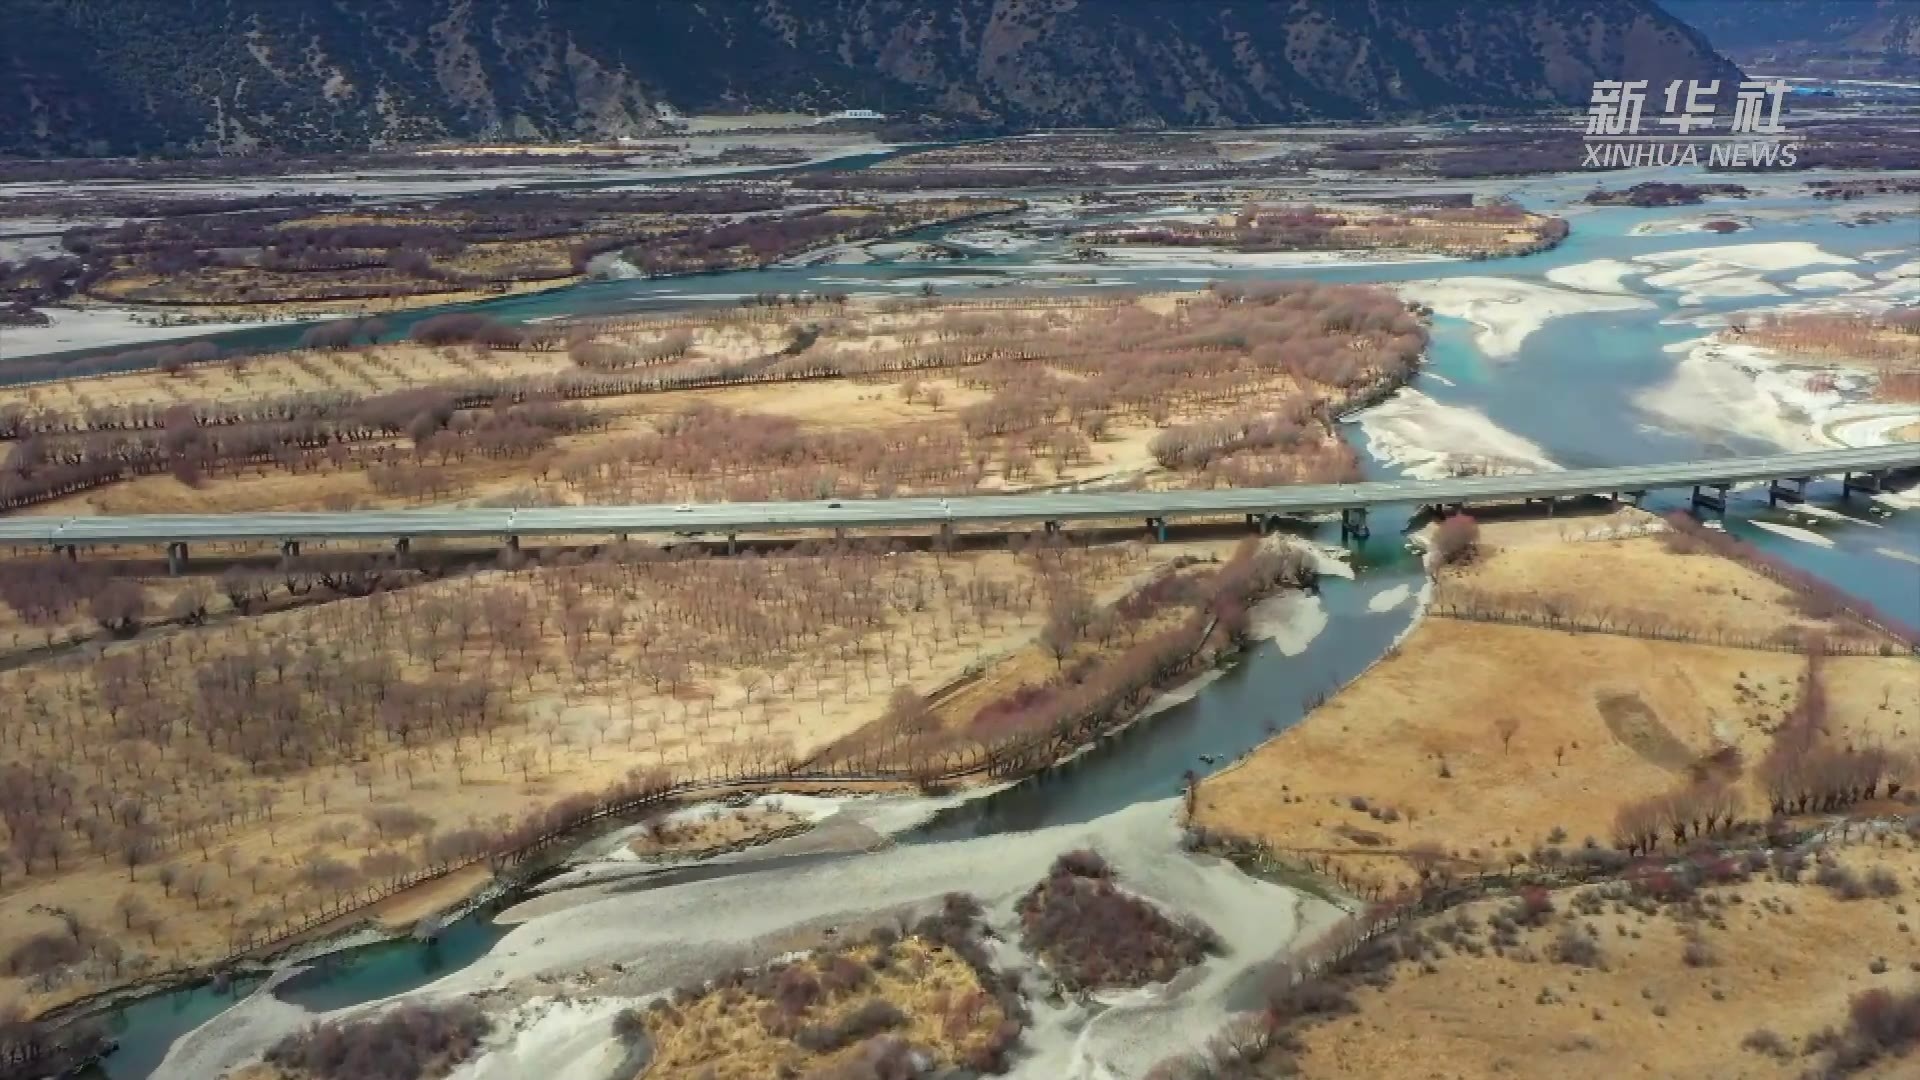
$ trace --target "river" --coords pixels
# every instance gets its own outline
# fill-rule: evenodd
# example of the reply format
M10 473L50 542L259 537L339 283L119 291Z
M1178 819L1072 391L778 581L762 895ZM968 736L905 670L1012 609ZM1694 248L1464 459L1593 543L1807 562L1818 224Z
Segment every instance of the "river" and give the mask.
M474 306L516 322L726 303L760 292L832 291L904 297L930 283L943 294L966 296L980 289L1195 289L1209 281L1310 277L1325 281L1382 282L1493 276L1545 287L1553 269L1715 245L1805 242L1868 273L1912 258L1912 218L1852 227L1831 219L1842 208L1796 195L1772 195L1720 207L1753 223L1739 235L1636 235L1633 228L1666 218L1700 218L1703 208L1606 208L1573 215L1572 237L1553 251L1498 261L1313 266L1298 269L1069 263L1061 240L953 262L780 268L675 279L602 282ZM1226 765L1302 715L1307 702L1350 680L1381 655L1411 621L1411 603L1375 612L1373 598L1419 580L1400 533L1406 517L1379 514L1370 540L1354 548L1354 580L1324 579L1325 630L1295 656L1265 642L1189 701L1162 712L1044 776L940 817L907 839L925 843L1088 820L1175 793L1189 769L1204 774ZM1779 269L1751 274L1780 296L1705 296L1684 304L1675 290L1633 289L1647 304L1632 310L1570 314L1548 319L1506 355L1489 356L1476 326L1459 318L1436 318L1430 360L1414 387L1438 403L1475 410L1566 467L1626 464L1767 451L1771 443L1736 431L1682 431L1661 424L1639 404L1640 395L1673 377L1678 357L1668 347L1706 332L1681 321L1803 296L1787 283L1806 269ZM1920 621L1920 586L1914 566L1886 552L1920 558L1920 515L1863 516L1859 501L1843 503L1834 483L1811 486L1812 504L1850 516L1818 523L1831 548L1789 539L1754 525L1791 519L1750 495L1737 499L1727 516L1727 529L1909 619ZM503 931L477 916L456 923L437 944L394 943L351 950L276 988L280 998L319 1012L412 990L482 956ZM151 1077L171 1042L231 1005L233 994L202 987L165 994L122 1008L106 1018L122 1048L100 1070L113 1080ZM1532 209L1562 211L1594 184L1585 174L1531 178L1497 185ZM252 350L285 346L298 331L265 326L213 336L226 349ZM1397 473L1351 425L1347 430L1375 476ZM1082 212L1060 199L1038 200L1034 218ZM1487 190L1489 185L1434 183L1436 190ZM427 312L389 319L398 330ZM1611 187L1646 178L1613 175ZM1662 495L1655 508L1677 505Z

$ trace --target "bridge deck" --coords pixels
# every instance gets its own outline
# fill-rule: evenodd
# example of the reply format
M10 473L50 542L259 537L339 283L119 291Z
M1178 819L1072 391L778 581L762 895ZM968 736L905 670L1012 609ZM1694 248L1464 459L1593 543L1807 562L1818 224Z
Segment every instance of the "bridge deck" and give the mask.
M1434 505L1619 492L1920 468L1920 443L1884 447L1498 476L1200 491L1041 493L934 498L850 499L835 501L696 504L683 509L665 505L394 510L339 512L0 518L0 544L73 545L418 538L471 538L697 531L716 532L1135 519L1176 519L1214 515L1319 513L1387 505Z

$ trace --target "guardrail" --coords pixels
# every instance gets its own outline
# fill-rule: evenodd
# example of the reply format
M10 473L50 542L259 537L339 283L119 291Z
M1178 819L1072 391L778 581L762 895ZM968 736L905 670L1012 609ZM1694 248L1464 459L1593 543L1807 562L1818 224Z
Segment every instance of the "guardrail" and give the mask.
M1060 493L713 504L394 510L329 513L269 513L214 515L157 515L0 519L0 543L72 547L111 544L185 544L193 542L298 542L304 540L394 540L657 533L724 533L913 526L954 527L1126 519L1163 523L1170 519L1245 515L1251 518L1352 511L1387 505L1463 505L1478 502L1640 492L1669 487L1726 487L1747 482L1862 473L1876 475L1920 467L1920 443L1884 447L1500 476L1235 489Z

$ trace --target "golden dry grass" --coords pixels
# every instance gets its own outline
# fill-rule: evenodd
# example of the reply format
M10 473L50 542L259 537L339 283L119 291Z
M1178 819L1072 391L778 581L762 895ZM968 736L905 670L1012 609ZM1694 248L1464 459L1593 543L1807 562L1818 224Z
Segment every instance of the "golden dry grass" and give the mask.
M834 957L846 957L873 973L865 987L834 995L804 1012L805 1022L816 1023L844 1015L872 1000L886 1000L901 1009L907 1020L894 1032L913 1045L929 1049L945 1064L963 1061L970 1049L985 1042L1005 1017L970 967L946 946L917 937L906 937L891 948L892 960L883 970L872 969L876 945L866 944L832 953L820 953L795 962L795 966L818 974ZM769 1032L759 1016L772 1002L746 990L711 992L671 1010L648 1012L647 1026L654 1043L654 1055L644 1074L650 1080L757 1080L827 1067L854 1055L857 1046L822 1055L805 1051L789 1038Z
M629 850L641 856L677 855L682 856L710 851L757 839L802 826L809 820L798 813L767 804L725 809L712 815L689 821L674 820L661 823L660 827L643 832L628 845Z
M1682 786L1691 766L1724 745L1738 747L1747 762L1763 755L1771 730L1796 698L1806 661L1797 655L1480 623L1428 616L1397 650L1290 730L1201 785L1195 820L1210 829L1328 858L1352 881L1390 886L1414 880L1403 853L1415 844L1432 844L1471 866L1497 866L1546 842L1557 827L1573 845L1590 836L1605 845L1621 805ZM1509 548L1458 574L1465 582L1586 583L1603 599L1702 605L1758 633L1802 624L1771 584L1731 562L1665 553L1657 538ZM1909 748L1920 731L1920 662L1910 657L1841 657L1828 662L1826 678L1836 738ZM1750 778L1741 780L1747 818L1764 813L1767 803ZM1511 722L1511 742L1502 743L1502 725ZM1379 820L1388 807L1398 820Z
M1484 555L1463 571L1445 571L1438 580L1435 596L1440 602L1495 610L1550 610L1567 617L1664 627L1690 633L1723 633L1757 638L1783 633L1795 638L1810 630L1837 631L1830 623L1796 615L1793 594L1785 587L1724 558L1674 556L1656 537L1562 543L1549 542L1547 521L1488 524L1482 527ZM1591 527L1583 521L1570 529L1585 530ZM1633 510L1627 520L1644 516Z
M1474 1080L1545 1076L1645 1077L1658 1080L1787 1080L1806 1076L1819 1058L1804 1055L1807 1036L1824 1027L1844 1027L1849 997L1877 986L1900 992L1920 984L1909 964L1920 952L1906 908L1920 889L1920 857L1910 843L1856 846L1841 853L1845 865L1884 866L1905 886L1903 896L1845 901L1824 886L1759 879L1706 891L1714 919L1694 917L1671 905L1654 915L1607 905L1599 916L1571 915L1572 889L1553 894L1559 912L1546 927L1522 931L1522 947L1501 955L1445 949L1428 973L1417 963L1398 963L1390 986L1354 990L1358 1012L1304 1028L1300 1062L1303 1077L1367 1076L1388 1080ZM1569 923L1595 930L1604 967L1577 968L1552 960L1552 945ZM1741 1047L1748 1034L1762 1029L1778 1034L1794 1053L1785 1059ZM1888 1079L1912 1075L1910 1057L1849 1075ZM1462 909L1480 924L1512 901L1482 901ZM1712 964L1689 967L1682 955L1694 937L1704 943ZM1421 923L1429 929L1459 917L1450 912Z

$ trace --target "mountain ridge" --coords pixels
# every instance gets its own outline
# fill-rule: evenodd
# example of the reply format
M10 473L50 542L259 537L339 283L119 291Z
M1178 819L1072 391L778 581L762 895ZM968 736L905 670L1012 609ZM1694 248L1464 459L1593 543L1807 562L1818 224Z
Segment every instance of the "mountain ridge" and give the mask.
M0 0L0 21L19 30L0 44L0 152L17 154L230 153L267 149L348 149L419 140L601 138L661 131L663 114L875 107L911 123L950 122L1012 130L1054 126L1208 126L1580 106L1595 78L1738 77L1699 33L1647 0L1594 0L1576 11L1554 0L1517 0L1497 5L1392 0L1176 3L1171 0L360 0L9 0Z

